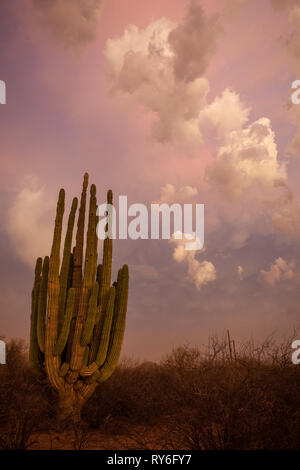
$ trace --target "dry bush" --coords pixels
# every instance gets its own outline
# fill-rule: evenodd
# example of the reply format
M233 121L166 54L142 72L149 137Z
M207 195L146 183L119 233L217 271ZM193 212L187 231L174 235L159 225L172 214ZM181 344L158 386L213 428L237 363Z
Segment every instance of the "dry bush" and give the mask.
M135 425L153 425L162 420L166 411L166 401L171 383L169 375L165 369L154 363L130 364L127 362L120 365L109 380L99 386L94 395L86 405L83 411L83 418L88 422L91 427L96 428L102 427L106 432L113 433L128 432L128 423Z
M164 362L177 376L176 400L179 412L171 416L169 434L172 447L197 450L218 449L298 449L300 445L300 380L299 369L291 363L291 339L277 347L272 338L268 338L262 345L249 348L248 344L238 353L236 361L230 361L222 354L213 355L213 359L195 350L187 348L176 349Z
M24 344L20 341L12 341L7 344L7 364L0 367L0 449L6 450L17 449L26 449L34 443L34 434L49 425L46 422L49 411L49 396L47 396L47 390L41 379L33 375L29 368L26 358L27 352Z
M108 381L102 384L84 408L82 422L68 433L68 446L79 449L88 447L88 439L99 434L100 446L115 446L116 439L124 448L139 449L271 449L300 449L300 380L299 367L292 364L290 347L294 336L278 346L271 335L262 344L255 344L251 341L237 345L235 360L229 355L226 338L211 338L207 349L201 349L185 346L175 349L159 363L136 363L127 360L122 362ZM24 345L12 341L8 346L7 365L0 367L0 449L24 449L30 447L37 433L53 433L58 437L67 437L56 430L54 414L57 399L50 391L45 382L32 374L28 367Z
M298 367L291 363L291 347L292 337L278 347L272 335L260 344L255 344L251 341L238 346L234 360L229 356L226 338L211 338L207 350L184 346L175 349L158 364L149 363L139 364L126 363L120 366L111 378L100 387L85 409L85 419L93 428L100 428L108 434L127 434L131 448L216 449L293 449L300 448L300 376Z

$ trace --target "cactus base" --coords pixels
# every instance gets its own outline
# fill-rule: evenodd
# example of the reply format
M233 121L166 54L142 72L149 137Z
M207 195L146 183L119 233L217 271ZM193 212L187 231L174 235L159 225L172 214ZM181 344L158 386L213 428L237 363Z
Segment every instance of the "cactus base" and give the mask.
M71 425L75 425L80 422L81 418L81 413L82 407L85 401L81 398L79 394L70 387L70 389L66 389L65 392L60 392L59 394L57 416L57 421L60 428L64 429Z

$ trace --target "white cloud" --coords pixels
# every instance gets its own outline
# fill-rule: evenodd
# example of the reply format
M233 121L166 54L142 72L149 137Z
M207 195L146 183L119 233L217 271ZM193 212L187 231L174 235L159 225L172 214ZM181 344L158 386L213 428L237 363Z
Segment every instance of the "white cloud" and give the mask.
M197 290L200 290L202 286L207 284L216 280L216 271L215 267L212 262L206 261L199 262L195 257L196 251L189 251L185 250L185 242L191 240L192 236L188 234L183 234L177 232L171 237L170 242L176 245L173 254L173 259L178 263L186 263L187 265L188 271L187 275L189 280L196 286ZM175 237L181 236L181 239Z
M198 12L193 18L190 11L182 25L178 25L163 18L153 22L146 28L141 30L134 26L127 27L122 37L118 39L109 39L106 44L105 55L114 85L112 90L132 97L147 110L153 112L157 118L152 125L152 137L160 142L181 142L188 148L192 148L203 143L203 138L199 128L199 111L206 106L206 97L209 91L209 82L202 75L214 48L212 41L207 42L208 36L210 39L217 34L214 28L210 30L213 20L204 18L201 8L192 6L190 10Z
M294 271L295 263L293 262L287 263L283 258L279 257L275 261L270 267L269 271L260 270L260 274L262 278L266 283L272 287L274 287L276 283L278 283L283 280L289 280L293 279L294 275Z
M52 226L49 221L55 207L55 202L48 198L44 187L39 184L37 179L33 176L28 176L25 181L24 187L15 198L8 210L7 227L7 231L18 255L25 263L31 266L35 264L36 258L40 256L45 256L50 254L52 237Z
M216 131L219 138L225 138L232 131L240 131L249 118L250 108L247 108L240 100L239 94L228 88L226 88L220 97L216 97L214 101L201 110L199 116L199 124L202 129L205 128L211 129Z
M290 204L282 204L274 213L272 217L273 224L276 229L288 235L295 236L300 236L300 204L293 200Z
M223 142L217 151L215 161L206 171L207 180L219 190L218 210L222 220L231 227L227 235L227 245L231 248L240 248L245 245L251 234L255 233L264 234L270 233L275 229L283 231L287 231L286 225L291 225L291 218L294 224L300 225L300 218L298 224L295 219L293 209L293 194L288 185L288 180L285 163L280 162L274 133L269 118L261 118L254 122L223 135Z
M188 186L184 186L176 190L175 186L171 184L167 184L161 188L160 193L160 200L153 202L157 204L161 204L165 203L168 204L179 203L183 203L193 198L198 195L198 191L196 187Z
M246 199L255 194L259 194L259 198L269 197L274 198L274 188L285 187L287 178L285 166L279 163L277 158L278 154L275 139L275 135L272 129L270 120L266 118L261 118L245 128L241 130L235 130L231 132L226 140L224 145L219 148L214 165L209 169L208 174L211 181L217 184L222 193L231 200L240 199Z
M104 52L106 58L111 67L116 79L121 72L126 62L127 54L135 53L139 53L145 57L149 56L156 51L159 52L161 60L174 57L168 41L169 34L176 26L175 22L169 21L164 17L151 23L144 29L140 29L134 25L128 25L123 34L119 39L109 39L107 40Z
M152 137L160 142L184 145L186 150L198 151L206 136L212 131L222 143L216 152L215 162L206 170L206 176L211 185L219 189L218 204L223 213L217 216L235 226L234 231L229 237L233 247L237 248L243 246L261 219L269 220L273 217L274 226L278 228L282 223L281 207L289 207L292 197L291 192L288 186L285 164L279 160L275 136L270 120L266 117L262 117L254 122L249 123L250 108L242 102L238 93L228 87L208 103L209 81L203 76L214 53L220 34L220 28L216 17L205 17L200 6L192 3L184 20L178 25L164 18L153 22L143 29L130 25L121 38L108 40L106 44L105 55L110 68L115 93L130 97L156 116L152 126ZM184 194L179 195L172 185L167 185L162 189L160 201L169 203L184 199ZM244 0L235 0L227 4L222 14L222 20L227 14L232 14L248 2ZM228 202L235 202L227 209Z

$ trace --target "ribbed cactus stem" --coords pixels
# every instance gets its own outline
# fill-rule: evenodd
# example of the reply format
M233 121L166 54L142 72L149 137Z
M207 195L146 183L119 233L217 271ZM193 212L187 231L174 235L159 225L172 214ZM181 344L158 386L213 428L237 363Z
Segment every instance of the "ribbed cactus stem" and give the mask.
M59 320L58 318L59 330L63 321L66 303L69 278L70 263L72 242L73 230L74 226L75 218L78 202L77 198L74 198L72 204L70 213L68 223L64 246L62 263L60 272L59 281L60 288L59 289Z
M59 376L64 378L67 373L69 369L69 364L65 362L61 365L59 372Z
M128 289L129 276L128 271L128 266L124 265L119 275L117 294L115 301L113 321L110 334L110 341L105 361L102 367L96 371L87 379L87 383L91 384L95 381L102 382L108 379L113 372L119 359L124 335L126 315L127 311Z
M66 309L61 330L57 341L54 348L53 353L56 356L61 354L64 350L69 336L71 320L72 318L75 300L75 290L76 289L72 288L69 290Z
M44 259L42 271L42 276L40 288L38 305L37 326L37 334L38 344L41 351L43 354L45 351L45 319L47 307L48 282L49 262L49 258L48 256Z
M60 191L57 206L52 246L50 258L37 259L34 284L32 294L30 349L30 364L35 369L46 373L52 386L59 391L59 409L62 417L66 417L73 413L77 416L83 403L90 397L99 382L104 380L112 374L118 362L124 334L128 291L128 269L126 265L119 271L118 279L111 288L112 238L105 239L103 246L103 262L97 266L97 249L98 241L96 232L97 218L96 186L91 184L85 254L83 258L85 216L88 181L88 173L84 177L78 216L75 246L72 250L73 233L78 202L74 197L68 220L61 263L60 256L65 198L64 189ZM112 191L107 192L107 203L112 204Z
M96 359L101 333L101 313L105 311L107 302L107 298L109 291L111 279L112 253L112 238L106 238L103 243L103 259L101 267L98 267L97 277L99 280L100 289L99 292L99 303L101 307L96 317L96 324L93 338L91 346L90 357L90 362L94 362ZM112 205L113 203L113 195L111 189L107 193L107 204ZM109 227L109 222L106 226L106 233Z
M84 236L85 213L86 207L86 196L88 184L88 175L89 174L85 173L84 178L80 206L78 220L77 224L76 243L74 251L74 259L73 282L73 287L78 288L81 286L82 276L83 252Z
M102 282L100 294L100 302L105 302L109 290L111 279L112 254L112 238L107 237L104 241L103 258L103 267ZM113 195L110 189L107 194L107 204L112 205L113 203ZM106 231L108 232L110 224L108 223L106 227Z
M93 287L91 295L89 302L87 317L83 328L81 339L81 345L83 346L87 346L91 340L94 327L97 310L98 300L98 293L99 287L97 282L96 282Z
M96 360L87 367L82 367L80 374L82 376L89 376L95 372L98 368L102 366L106 358L108 348L110 339L110 335L113 317L114 311L114 306L116 290L113 286L110 289L108 302L106 308L105 314L103 317L103 324L101 330L101 336L100 343L97 355Z
M31 321L30 342L29 359L31 367L35 370L40 368L40 364L41 360L40 355L40 351L38 346L37 331L38 302L40 286L41 278L42 262L42 258L38 258L36 262L35 271L35 276L34 285L32 291L31 314Z
M61 238L64 209L65 199L65 193L63 189L61 189L59 195L56 214L54 233L50 259L48 285L48 307L46 323L45 348L45 364L48 377L54 388L58 389L63 385L59 376L60 358L54 356L53 351L57 339L58 325L58 314L59 292L59 278L60 256Z
M96 217L97 206L96 199L96 186L91 184L90 195L89 216L87 237L84 274L78 312L76 320L74 336L72 348L70 366L71 372L69 375L70 382L75 382L79 374L81 368L85 347L81 345L81 338L82 332L87 315L89 300L96 275L97 261L97 253L95 249Z

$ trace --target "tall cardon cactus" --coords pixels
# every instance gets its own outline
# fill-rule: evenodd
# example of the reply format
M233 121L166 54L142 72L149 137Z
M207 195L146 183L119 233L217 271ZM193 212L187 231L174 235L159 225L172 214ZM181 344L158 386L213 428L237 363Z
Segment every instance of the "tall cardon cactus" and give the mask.
M61 188L58 199L51 256L37 259L32 297L30 348L30 363L33 369L46 374L52 386L59 392L59 416L61 421L80 418L81 407L92 394L97 386L112 374L117 364L121 350L125 327L129 281L128 266L124 265L119 271L117 280L111 287L112 240L108 236L103 243L103 259L102 264L97 265L97 217L96 186L91 184L87 234L85 239L85 219L88 179L85 173L79 210L75 245L72 250L72 239L78 200L74 197L68 220L61 263L60 259L62 230L65 200L65 192ZM107 203L112 204L112 192L108 190ZM85 257L83 255L85 241Z

